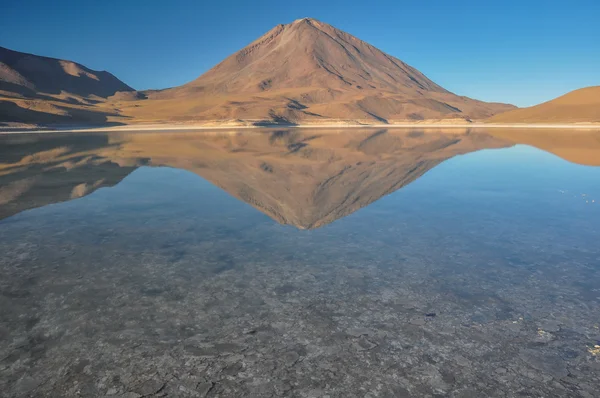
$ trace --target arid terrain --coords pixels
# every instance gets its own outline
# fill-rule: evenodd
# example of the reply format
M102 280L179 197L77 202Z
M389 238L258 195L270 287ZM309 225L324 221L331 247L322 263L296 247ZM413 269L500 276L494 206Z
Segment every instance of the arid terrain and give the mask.
M288 24L279 25L189 83L176 87L157 90L136 91L109 73L94 71L75 62L22 53L0 47L0 128L24 129L39 126L74 126L80 127L138 124L213 126L251 126L292 125L325 126L423 124L464 125L481 123L511 126L515 124L577 126L583 123L595 128L600 125L600 86L583 88L539 105L520 109L508 104L485 102L454 94L429 79L417 69L363 41L326 23L310 18L303 18Z
M405 2L258 1L112 2L7 1L0 9L0 398L600 398L600 31L592 2L497 1Z
M144 122L163 122L257 124L371 124L449 120L469 121L482 119L515 108L511 105L484 102L453 94L430 80L415 68L359 39L328 24L306 17L286 25L279 25L211 69L195 80L182 86L161 90L135 91L106 72L93 71L73 62L20 53L0 48L0 122L43 124L62 123L105 123L124 124Z

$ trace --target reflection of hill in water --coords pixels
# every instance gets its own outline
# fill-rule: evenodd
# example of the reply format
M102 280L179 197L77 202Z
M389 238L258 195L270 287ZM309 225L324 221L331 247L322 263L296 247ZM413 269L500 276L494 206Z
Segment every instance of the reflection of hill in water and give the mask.
M122 167L99 155L99 151L111 149L106 135L67 136L55 137L47 136L39 137L28 135L0 136L0 220L25 210L81 197L90 193L101 187L114 186L135 169L135 167Z
M0 217L4 218L24 210L87 195L100 187L115 185L140 165L175 167L191 171L258 209L280 223L307 229L320 227L345 216L410 183L446 159L481 149L505 147L519 142L520 134L512 133L491 135L479 133L427 132L399 130L321 130L293 129L250 132L188 133L123 133L57 136L3 136L0 151ZM600 141L595 133L577 133L585 155L581 163L600 151ZM569 160L577 161L577 139L569 141ZM546 136L553 153L562 153L555 143L562 141L556 136ZM544 136L537 132L534 141L543 149Z

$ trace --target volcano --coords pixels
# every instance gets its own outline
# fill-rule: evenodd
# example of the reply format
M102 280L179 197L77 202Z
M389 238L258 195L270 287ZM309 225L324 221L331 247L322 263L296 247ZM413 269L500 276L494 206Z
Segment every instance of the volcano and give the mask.
M144 92L144 101L125 101L119 106L134 119L151 120L210 120L219 121L237 119L289 123L341 120L374 123L391 123L395 121L411 121L454 118L461 119L483 119L515 107L511 105L484 102L453 94L429 79L422 73L402 61L351 35L325 23L309 18L303 18L286 25L278 25L244 48L232 55L192 82L166 90Z

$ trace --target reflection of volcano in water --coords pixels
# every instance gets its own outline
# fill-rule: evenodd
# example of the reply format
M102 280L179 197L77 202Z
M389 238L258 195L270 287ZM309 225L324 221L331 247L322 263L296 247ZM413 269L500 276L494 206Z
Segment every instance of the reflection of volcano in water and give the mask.
M24 210L84 196L101 187L115 185L140 165L176 167L195 173L256 208L280 223L307 229L320 227L345 216L410 183L446 159L481 149L505 147L515 142L508 137L497 138L481 133L400 131L382 130L325 130L292 129L250 132L188 133L123 133L58 136L12 136L3 138L0 153L0 217L4 218Z
M501 142L486 136L461 136L441 134L395 133L376 131L316 135L297 131L278 131L267 135L248 137L229 137L228 142L222 141L230 150L224 157L199 168L188 168L234 196L250 204L280 223L293 225L303 229L318 228L345 216L410 183L444 160L456 155L473 151L481 148L502 146Z

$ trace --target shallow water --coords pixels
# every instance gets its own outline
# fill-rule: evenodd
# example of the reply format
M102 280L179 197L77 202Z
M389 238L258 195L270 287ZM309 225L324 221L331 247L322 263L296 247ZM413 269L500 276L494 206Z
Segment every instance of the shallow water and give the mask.
M77 136L2 137L0 146L0 388L7 397L44 396L150 396L431 397L534 396L595 397L600 387L600 268L600 167L579 165L572 145L567 152L552 139L552 153L568 153L569 161L544 150L483 132L468 133L367 130L344 132L269 130L254 132L159 134L126 133ZM588 164L591 148L587 141L581 149Z

